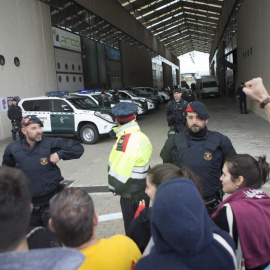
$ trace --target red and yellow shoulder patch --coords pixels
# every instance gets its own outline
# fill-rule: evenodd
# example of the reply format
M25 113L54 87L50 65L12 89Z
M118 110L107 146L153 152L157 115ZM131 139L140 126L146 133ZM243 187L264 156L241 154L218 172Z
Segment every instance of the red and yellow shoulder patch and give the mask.
M116 151L120 151L125 152L129 139L131 135L132 134L126 134L122 136L121 136L119 140L118 141L116 149Z

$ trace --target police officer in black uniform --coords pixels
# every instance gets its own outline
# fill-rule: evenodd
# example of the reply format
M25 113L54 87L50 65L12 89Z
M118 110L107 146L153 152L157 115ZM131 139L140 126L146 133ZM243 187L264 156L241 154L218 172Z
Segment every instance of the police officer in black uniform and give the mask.
M100 107L107 108L111 108L111 105L109 100L106 96L105 92L103 92L105 91L101 92L98 102Z
M169 135L172 134L177 133L180 131L185 129L186 122L185 111L187 107L188 103L188 102L182 99L182 92L181 88L176 88L173 93L174 97L174 99L170 101L169 102L166 107L166 109L167 121L170 128Z
M12 131L11 129L12 135L12 139L15 140L16 140L16 133L18 132L21 139L23 138L23 134L21 131L22 109L18 106L17 102L18 103L16 99L14 97L12 100L12 104L9 109L8 112L8 117L11 121L12 125Z
M203 192L203 199L205 200L209 213L214 212L222 198L222 187L221 182L219 179L222 173L223 164L226 158L236 154L236 152L229 138L226 136L218 132L208 130L206 125L208 121L209 115L207 109L203 103L198 101L194 101L188 105L186 110L187 114L187 130L183 130L177 134L169 137L166 142L162 150L160 155L164 163L172 163L180 167L186 166L196 174L200 178Z
M35 227L40 226L47 226L49 209L49 201L52 196L61 190L62 186L60 183L63 179L59 168L56 164L60 159L67 160L80 158L84 151L83 145L75 141L61 138L45 137L42 136L42 131L43 123L39 118L34 115L28 115L22 119L22 131L25 136L25 138L21 140L17 140L8 145L5 150L3 157L2 165L6 165L12 167L17 167L23 171L31 181L32 191L33 212L32 212L30 225Z

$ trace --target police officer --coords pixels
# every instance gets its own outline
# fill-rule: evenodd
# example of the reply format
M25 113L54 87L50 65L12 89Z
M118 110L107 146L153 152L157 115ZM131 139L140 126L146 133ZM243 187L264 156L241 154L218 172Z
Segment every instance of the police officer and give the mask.
M180 131L185 129L186 122L185 111L188 104L188 102L182 99L182 92L181 88L176 88L173 93L174 99L170 101L169 102L166 107L166 109L167 121L170 128L169 134L172 134L180 132Z
M59 191L62 187L60 183L63 179L59 168L56 164L60 159L67 160L80 158L84 151L83 145L75 141L61 138L45 137L42 136L42 131L43 123L39 118L34 115L28 115L22 119L22 131L25 136L25 138L19 141L15 141L6 147L3 157L2 165L6 165L12 167L16 167L20 169L27 175L31 182L32 190L32 196L33 210L30 225L35 227L40 226L46 226L48 219L48 210L50 198Z
M23 135L21 131L22 109L21 111L21 109L18 105L17 99L13 98L12 100L12 104L9 109L8 112L8 117L11 121L12 125L12 131L11 129L12 135L12 139L15 140L16 140L16 133L18 132L21 139L23 138Z
M109 100L106 96L105 92L103 92L105 91L101 92L98 102L100 107L109 108L111 108L111 105Z
M189 88L186 88L183 94L182 95L182 99L186 100L188 103L195 101L195 95L193 91Z
M133 219L140 200L144 199L147 206L149 203L149 199L145 193L147 172L149 168L149 163L152 152L152 146L147 136L140 131L140 127L136 121L137 106L135 104L126 102L118 102L112 109L112 113L114 116L118 127L114 128L114 132L116 133L117 140L110 153L108 167L108 175L109 189L116 195L120 195L120 203L123 216L125 232Z
M203 193L203 197L206 203L209 213L214 212L219 203L222 199L221 190L221 182L219 179L222 173L222 169L224 161L227 157L237 154L229 138L226 136L218 132L208 130L206 124L208 123L209 115L207 109L203 103L198 101L194 101L188 105L186 110L187 114L187 131L184 130L179 133L169 137L162 150L160 155L164 163L172 163L180 167L186 166L198 176L200 176Z
M119 91L116 89L115 88L112 98L112 100L117 103L120 102Z
M240 111L241 114L243 114L243 106L244 108L244 113L247 114L248 114L247 108L246 95L244 91L243 92L244 84L243 82L242 82L236 92L236 95L239 101Z

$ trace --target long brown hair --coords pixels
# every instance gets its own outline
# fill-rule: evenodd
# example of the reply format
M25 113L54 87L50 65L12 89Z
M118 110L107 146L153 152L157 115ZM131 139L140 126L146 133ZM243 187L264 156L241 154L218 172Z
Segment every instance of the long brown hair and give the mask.
M193 172L186 167L182 167L180 168L177 166L173 164L167 163L163 163L165 164L160 164L156 165L149 170L148 173L148 178L151 183L157 187L164 182L171 179L183 177L187 178L194 182L197 187L200 194L202 195L202 190L199 179Z

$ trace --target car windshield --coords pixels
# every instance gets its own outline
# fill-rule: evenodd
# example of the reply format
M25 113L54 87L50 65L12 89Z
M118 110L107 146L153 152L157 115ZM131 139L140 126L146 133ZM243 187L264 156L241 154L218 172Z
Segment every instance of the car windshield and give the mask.
M134 93L130 91L126 91L129 95L134 97L139 96Z
M217 82L215 81L210 81L206 82L203 82L203 87L207 88L208 87L217 87Z
M78 109L88 110L91 109L98 107L96 103L89 97L75 97L73 98L69 98L68 100Z

